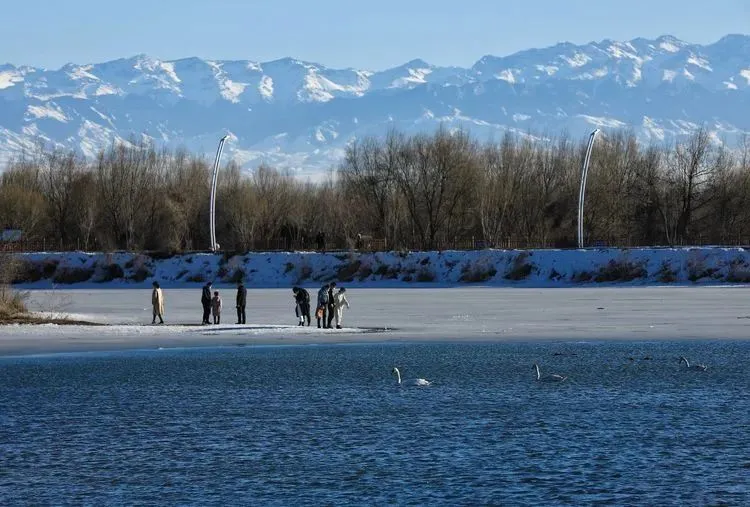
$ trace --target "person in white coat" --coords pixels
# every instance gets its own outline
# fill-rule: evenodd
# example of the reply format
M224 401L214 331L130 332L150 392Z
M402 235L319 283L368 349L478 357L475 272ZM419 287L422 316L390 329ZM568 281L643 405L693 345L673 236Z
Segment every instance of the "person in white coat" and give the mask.
M220 296L218 291L215 291L213 297L211 301L211 307L213 318L214 324L220 324L220 319L221 313L223 306L222 300Z
M336 325L336 329L341 329L341 324L343 317L343 309L345 305L348 310L350 306L345 294L346 290L345 288L340 288L338 292L334 296L334 306Z
M158 282L154 281L152 285L153 286L152 295L152 301L153 315L152 324L155 324L158 315L161 324L165 323L164 322L163 318L164 310L164 299L162 290Z

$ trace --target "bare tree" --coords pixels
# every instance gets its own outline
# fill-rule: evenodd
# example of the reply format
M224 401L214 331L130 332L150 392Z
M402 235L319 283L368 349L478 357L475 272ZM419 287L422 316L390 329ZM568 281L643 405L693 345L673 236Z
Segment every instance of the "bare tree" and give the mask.
M521 145L515 136L509 133L504 136L499 146L487 145L481 153L480 162L481 171L480 182L476 189L478 196L477 210L482 236L489 246L503 246L503 238L511 236L519 211L519 194L523 181L523 176L530 170L534 157L533 149L528 142Z
M339 169L339 174L347 196L352 197L356 196L358 205L355 209L361 212L360 222L368 232L392 239L395 233L394 215L397 186L396 176L398 161L405 144L404 135L391 130L382 142L374 138L368 138L362 141L355 141L347 147L345 158Z
M42 190L49 207L48 216L52 230L53 237L58 240L61 244L68 245L71 239L71 233L73 229L73 212L75 193L75 184L84 168L85 162L73 152L63 152L59 150L53 150L44 157L44 164L40 172L40 178ZM93 196L85 196L81 195L77 197L93 201Z
M289 174L283 174L267 165L260 165L253 175L252 181L256 196L257 214L258 218L257 227L262 238L273 239L277 238L286 220L288 211L294 204L292 200L293 196L294 178Z
M140 143L129 146L122 144L113 145L108 151L100 153L97 162L97 179L101 201L101 208L105 215L104 220L113 233L112 239L114 246L131 250L140 247L139 242L145 235L142 229L145 225L148 211L149 193L155 190L156 179L153 164L153 148Z
M666 164L666 186L663 197L661 211L668 243L672 245L682 244L690 238L693 217L697 208L703 204L700 193L701 189L709 179L713 168L707 163L711 151L710 138L706 129L700 129L686 141L677 143Z
M0 227L22 230L25 239L33 239L41 236L45 228L48 217L44 199L41 189L39 167L36 162L31 162L26 159L22 159L11 163L0 179Z
M207 230L210 187L210 168L207 162L201 157L191 156L183 150L178 150L168 163L165 185L167 195L179 210L184 218L181 228L178 232L178 241L182 248L188 249L199 248L206 248L209 242Z
M96 198L97 188L96 180L92 172L85 172L78 174L72 185L72 193L71 197L72 205L72 222L73 232L79 240L80 246L87 250L92 247L96 239L96 231L100 214L100 200Z
M229 237L228 245L237 250L248 250L252 248L258 219L258 214L256 193L250 180L242 176L240 167L232 162L223 172L220 187L219 211L225 225L225 231Z
M470 199L477 173L477 150L466 134L462 132L451 134L441 129L431 138L424 136L416 136L405 146L397 163L397 179L416 233L420 240L420 247L430 249L438 247L438 237L448 231L446 225L458 216L467 216Z

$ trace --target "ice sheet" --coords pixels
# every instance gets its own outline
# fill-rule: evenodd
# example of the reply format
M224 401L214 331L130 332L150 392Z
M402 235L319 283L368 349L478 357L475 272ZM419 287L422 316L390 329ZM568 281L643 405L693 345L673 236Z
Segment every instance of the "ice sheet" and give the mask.
M150 290L134 289L115 289L30 291L30 309L54 315L108 324L104 326L54 325L16 325L0 327L0 354L132 348L153 348L177 346L260 344L289 344L405 340L439 340L464 341L553 339L558 340L583 340L746 339L750 333L750 311L747 307L747 289L739 286L716 287L602 287L539 289L514 288L388 289L350 289L347 293L352 308L345 312L343 330L320 330L315 327L297 327L292 292L286 289L249 289L247 297L247 326L235 326L234 290L221 289L225 307L222 326L201 326L200 288L164 290L166 304L165 325L151 325Z

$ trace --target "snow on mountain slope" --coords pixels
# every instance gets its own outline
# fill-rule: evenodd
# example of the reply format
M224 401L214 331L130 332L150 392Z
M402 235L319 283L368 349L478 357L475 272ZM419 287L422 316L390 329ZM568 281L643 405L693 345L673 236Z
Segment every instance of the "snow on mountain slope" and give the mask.
M438 67L418 59L387 70L337 69L289 58L266 62L209 60L194 58L165 61L145 55L92 64L68 64L56 70L0 64L0 162L40 140L62 147L76 148L91 156L114 141L144 135L170 147L182 146L211 155L221 134L233 134L226 153L249 168L263 161L311 175L319 174L339 160L343 149L353 137L381 134L394 127L409 133L434 129L442 124L454 128L465 128L481 139L493 138L505 131L565 131L582 136L592 128L631 128L645 142L662 142L690 134L691 129L701 125L715 131L715 138L731 141L740 133L750 131L750 118L743 114L750 101L750 35L729 35L705 47L667 36L627 41L606 40L579 45L564 42L548 48L532 49L504 57L484 56L470 68Z

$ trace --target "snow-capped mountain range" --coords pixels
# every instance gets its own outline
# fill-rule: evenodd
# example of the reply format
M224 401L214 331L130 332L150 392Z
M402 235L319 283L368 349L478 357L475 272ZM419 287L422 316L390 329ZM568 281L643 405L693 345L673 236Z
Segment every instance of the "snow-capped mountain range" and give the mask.
M341 159L345 145L355 137L382 134L392 127L408 133L428 131L440 126L465 129L481 141L497 138L505 131L584 135L595 127L606 129L631 128L642 141L661 143L687 134L700 125L712 131L717 142L732 142L739 134L750 131L750 35L729 35L710 45L693 45L670 36L621 42L607 40L581 45L565 43L542 49L532 49L503 57L485 56L469 68L435 66L418 59L384 71L337 69L289 58L267 62L206 60L194 58L166 61L143 55L96 64L68 64L57 70L0 64L0 160L40 142L79 150L89 157L116 140L146 135L161 145L180 146L212 156L221 135L231 135L225 153L248 168L263 161L308 175L320 174Z

